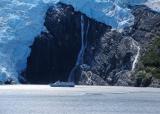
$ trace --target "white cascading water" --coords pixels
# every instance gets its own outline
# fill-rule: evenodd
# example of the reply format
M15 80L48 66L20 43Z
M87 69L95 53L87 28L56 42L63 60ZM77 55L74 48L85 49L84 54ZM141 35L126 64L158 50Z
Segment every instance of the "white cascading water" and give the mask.
M160 5L156 3L160 1L160 0L146 0L1 0L0 5L0 81L4 81L7 77L13 77L16 79L24 68L26 67L27 57L29 56L30 50L29 46L32 45L34 39L36 35L37 35L43 30L43 26L44 18L46 11L50 5L52 5L60 1L64 3L72 5L77 11L79 11L96 20L112 26L113 28L117 29L132 25L134 21L134 17L131 13L130 9L126 8L126 4L132 4L130 5L146 3L145 2L147 1L151 1L150 2L146 2L149 7L158 11Z
M77 66L83 63L83 56L85 48L85 45L84 40L85 40L84 37L85 39L84 32L84 23L85 25L84 21L84 17L85 16L81 15L81 47L80 51L78 55L78 60L77 58L76 66Z
M76 64L72 70L71 71L69 75L68 81L70 82L74 82L75 76L74 72L78 66L83 64L84 63L83 59L84 57L84 53L87 46L87 39L89 28L89 20L88 23L86 31L84 31L85 27L84 29L85 25L85 22L84 17L85 16L81 15L81 49L80 49L76 63Z
M140 47L137 42L133 42L133 46L137 48L137 53L135 57L134 56L134 60L132 66L132 71L134 71L136 67L136 65L138 62L138 61L140 54Z

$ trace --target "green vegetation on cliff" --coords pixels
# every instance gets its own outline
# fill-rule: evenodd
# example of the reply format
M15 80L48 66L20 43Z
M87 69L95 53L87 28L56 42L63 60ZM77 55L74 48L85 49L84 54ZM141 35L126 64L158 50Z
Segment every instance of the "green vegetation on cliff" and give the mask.
M141 62L143 66L144 67L140 68L139 72L141 72L138 74L141 74L141 77L145 78L147 74L149 74L156 78L160 79L160 37L156 38L153 42L151 46L150 45L147 52L143 57L142 55Z

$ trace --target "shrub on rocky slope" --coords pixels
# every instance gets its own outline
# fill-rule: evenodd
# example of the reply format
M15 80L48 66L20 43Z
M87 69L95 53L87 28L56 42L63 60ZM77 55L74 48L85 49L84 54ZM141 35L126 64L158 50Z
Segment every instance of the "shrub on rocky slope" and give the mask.
M137 86L147 86L151 84L152 82L152 78L157 79L157 80L160 79L160 37L159 37L155 38L155 39L148 48L148 52L147 50L145 54L144 55L144 56L141 57L141 64L137 72L136 73L137 82ZM157 81L157 85L159 82L160 81Z

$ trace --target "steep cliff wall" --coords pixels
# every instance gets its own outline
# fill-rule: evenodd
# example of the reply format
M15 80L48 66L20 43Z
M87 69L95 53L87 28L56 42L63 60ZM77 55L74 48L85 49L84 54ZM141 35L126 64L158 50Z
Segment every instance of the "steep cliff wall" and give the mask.
M138 80L137 76L135 75L139 68L142 55L145 55L147 48L152 42L159 34L160 28L159 22L160 18L160 14L155 12L144 6L137 6L131 7L132 13L135 17L135 21L133 26L125 28L122 33L115 30L111 30L111 27L96 21L79 12L75 11L72 6L61 3L48 9L45 20L45 25L48 31L43 31L35 40L31 48L31 54L28 59L27 66L26 70L24 71L23 76L30 83L47 83L54 82L59 80L64 81L73 81L77 84L94 85L106 85L129 86L137 86ZM153 80L151 78L147 78L147 83L151 84Z

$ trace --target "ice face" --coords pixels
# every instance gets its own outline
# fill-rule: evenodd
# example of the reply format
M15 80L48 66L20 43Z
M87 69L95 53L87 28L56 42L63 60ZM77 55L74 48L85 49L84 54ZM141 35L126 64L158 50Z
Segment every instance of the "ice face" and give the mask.
M128 5L134 5L141 4L147 1L145 0L60 0L63 2L67 4L71 4L75 9L84 13L88 16L97 20L108 25L110 25L115 29L120 29L126 27L124 26L129 26L133 24L134 22L134 17L131 13L130 9L127 8Z
M156 12L160 12L160 0L150 0L148 1L144 4L153 10L158 11Z
M146 0L1 0L0 5L0 80L5 80L7 76L8 77L17 77L22 70L26 67L27 58L30 52L29 46L31 45L33 41L35 36L39 34L42 29L43 31L43 25L45 13L50 4L51 5L52 5L60 1L64 3L72 5L75 9L80 11L84 13L88 16L99 21L112 26L113 28L118 29L124 28L125 26L129 26L133 24L134 20L134 18L130 11L131 10L126 7L129 3L131 5L147 3L147 5L153 9L160 9L157 3L158 2L160 2L160 0L148 0L146 3ZM153 6L154 3L154 8Z
M2 76L5 81L5 77L12 77L18 76L18 74L21 70L25 68L27 57L29 55L30 51L29 47L32 43L35 36L43 29L43 25L44 17L47 7L41 0L22 0L24 1L16 0L1 0L0 5L0 76L1 78Z

